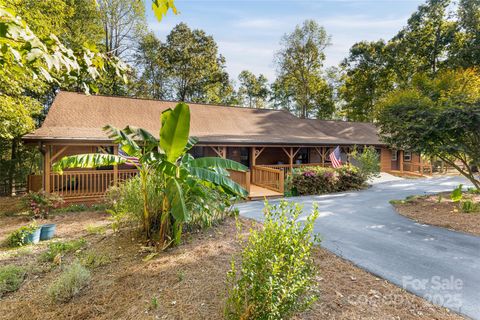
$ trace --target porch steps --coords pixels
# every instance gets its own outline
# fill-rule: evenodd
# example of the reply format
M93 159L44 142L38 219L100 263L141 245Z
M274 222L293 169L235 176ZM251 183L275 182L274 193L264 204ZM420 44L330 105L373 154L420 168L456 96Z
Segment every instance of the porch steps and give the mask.
M257 185L251 184L250 187L250 192L248 198L248 199L253 201L256 200L264 200L265 198L270 199L272 199L281 198L285 196L281 193L265 188L261 187Z

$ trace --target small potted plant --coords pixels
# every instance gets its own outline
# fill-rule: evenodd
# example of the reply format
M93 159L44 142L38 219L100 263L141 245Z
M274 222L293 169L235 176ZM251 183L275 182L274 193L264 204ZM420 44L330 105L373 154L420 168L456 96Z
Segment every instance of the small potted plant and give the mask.
M14 247L23 246L32 243L37 244L40 240L41 229L35 221L25 226L20 227L9 235L7 239L7 243L10 247Z

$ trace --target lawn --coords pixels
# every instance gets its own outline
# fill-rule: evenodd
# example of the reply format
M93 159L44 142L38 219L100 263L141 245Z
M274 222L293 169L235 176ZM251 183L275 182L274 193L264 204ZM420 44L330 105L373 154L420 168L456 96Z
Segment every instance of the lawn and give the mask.
M238 256L241 250L235 218L228 218L221 224L205 230L185 234L183 245L156 254L146 247L133 229L124 228L115 233L108 227L108 215L102 212L58 213L48 220L57 224L57 238L37 245L14 249L0 248L0 266L10 265L23 266L27 272L25 279L18 291L5 294L0 302L0 313L3 319L210 319L222 319L226 292L225 280L232 256ZM314 259L319 272L317 279L320 298L310 309L299 315L295 319L462 319L458 315L450 313L446 309L431 305L424 300L405 291L354 266L350 263L318 247L314 251ZM76 258L89 266L92 277L88 284L69 302L53 302L46 293L50 284L60 276L62 268L71 263ZM81 244L72 251L62 252L61 258L53 261L46 259L45 252L51 242L70 243L76 241ZM0 217L0 241L4 240L8 232L26 223L24 216ZM247 235L249 229L262 227L249 220L239 218L243 237Z

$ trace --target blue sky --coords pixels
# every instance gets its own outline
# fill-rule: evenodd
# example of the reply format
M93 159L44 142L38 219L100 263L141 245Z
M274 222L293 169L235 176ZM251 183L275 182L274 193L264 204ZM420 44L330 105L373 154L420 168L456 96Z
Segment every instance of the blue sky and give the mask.
M424 0L280 0L218 0L214 1L202 0L176 0L176 5L181 14L173 15L170 11L166 18L160 22L156 21L150 9L146 10L149 27L163 40L173 27L180 22L185 22L192 28L202 29L214 37L219 47L219 52L226 57L228 71L235 80L241 70L247 69L257 74L262 73L272 82L275 77L273 58L278 48L282 35L293 30L297 24L301 24L305 19L314 19L325 28L332 38L332 44L326 51L326 66L336 65L348 55L349 48L357 41L366 40L389 39L404 25L409 17Z

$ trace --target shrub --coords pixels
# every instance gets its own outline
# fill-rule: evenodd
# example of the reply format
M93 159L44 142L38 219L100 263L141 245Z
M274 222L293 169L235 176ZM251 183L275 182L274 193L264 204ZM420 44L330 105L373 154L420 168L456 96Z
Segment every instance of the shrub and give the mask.
M230 197L229 195L213 186L211 187L203 185L200 182L195 184L191 187L187 187L185 191L185 200L188 212L191 212L191 219L186 223L186 227L190 229L195 228L207 228L224 219L228 215L232 215L234 214Z
M90 271L83 266L78 261L74 261L71 265L67 267L57 279L52 283L48 289L47 293L54 301L59 302L66 302L72 299L76 295L89 283L91 276Z
M462 202L461 207L462 211L465 213L471 213L479 211L480 207L480 205L476 203L471 200L466 200Z
M30 192L24 196L23 196L22 200L24 205L29 212L37 218L47 218L50 210L58 207L64 202L62 198L58 195L53 193L46 193L44 190L39 192Z
M8 266L9 265L0 267L0 298L6 293L15 291L19 289L24 280L26 273L24 268L12 265Z
M80 261L82 265L90 269L93 269L109 264L111 261L110 257L104 254L97 253L92 251L86 253L81 257Z
M265 207L265 220L263 230L251 231L247 244L242 253L242 262L238 271L234 260L227 275L228 289L228 296L225 308L225 318L230 319L284 319L299 311L303 310L309 306L317 299L316 284L316 271L311 254L312 246L318 239L313 233L314 223L318 216L317 208L302 222L298 222L303 209L298 205L284 201L277 206L271 206L267 203Z
M23 226L12 232L7 238L6 242L7 246L12 247L16 247L23 246L27 244L27 238L28 236L39 228L38 224L35 222L33 222L25 226Z
M463 198L463 194L462 189L463 185L461 184L453 190L450 196L451 200L454 202L458 202L462 200Z
M85 246L86 242L85 239L80 239L64 242L53 242L48 245L48 250L41 255L40 257L40 261L53 262L56 256L71 252L74 252Z
M350 154L353 164L357 167L359 171L359 175L366 181L374 177L378 177L381 169L380 162L380 158L377 152L374 147L370 146L364 148L360 153L356 147Z
M366 179L360 172L358 168L348 165L336 169L320 167L313 167L298 169L292 173L291 182L289 182L291 190L294 190L297 195L302 195L323 194L327 193L351 190L358 190L365 186Z

